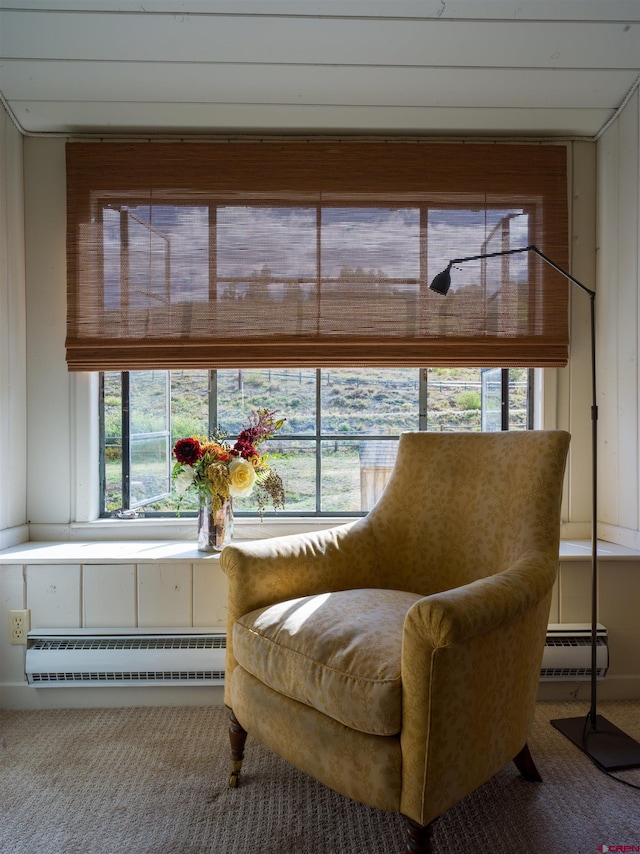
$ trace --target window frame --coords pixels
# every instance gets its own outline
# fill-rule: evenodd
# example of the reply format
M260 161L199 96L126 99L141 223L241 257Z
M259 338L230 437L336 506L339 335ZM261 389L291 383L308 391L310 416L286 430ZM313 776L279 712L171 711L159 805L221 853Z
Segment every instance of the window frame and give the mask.
M295 433L282 436L283 441L306 441L315 443L315 510L293 511L281 510L277 512L266 510L264 516L270 518L333 520L341 518L351 519L365 516L368 511L328 511L322 509L322 446L328 441L397 441L400 434L350 433L322 433L322 371L327 369L315 368L315 428L313 433ZM99 466L99 519L121 518L176 519L180 516L188 519L196 517L198 512L186 510L181 512L146 510L144 504L135 509L131 509L130 481L130 457L124 455L129 445L124 434L125 423L130 423L128 401L124 398L130 388L127 371L121 371L122 445L122 506L119 510L109 511L105 509L106 487L106 448L104 398L104 374L100 371L98 388ZM417 431L429 430L428 379L429 368L418 368L418 375L418 396ZM537 402L540 398L535 378L537 371L527 367L527 430L533 429L540 420L537 410ZM208 414L210 431L218 424L218 400L217 369L209 369L208 374ZM509 367L501 367L501 425L501 430L509 430L510 399ZM250 520L258 518L258 512L237 510L234 515Z

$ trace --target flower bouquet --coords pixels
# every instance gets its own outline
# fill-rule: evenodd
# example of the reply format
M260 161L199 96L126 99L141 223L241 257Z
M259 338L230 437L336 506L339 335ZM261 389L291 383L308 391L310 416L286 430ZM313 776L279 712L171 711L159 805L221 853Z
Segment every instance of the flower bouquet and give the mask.
M248 425L241 430L235 443L231 446L226 439L227 434L218 428L210 438L195 436L180 439L174 444L173 453L176 461L171 476L178 496L178 513L183 500L188 493L195 492L200 499L198 547L206 550L222 548L231 538L232 512L232 498L249 496L255 489L259 515L263 514L269 498L275 510L284 508L284 490L281 477L267 462L269 455L257 449L263 442L273 437L286 419L276 419L276 410L260 409L251 412ZM209 530L203 535L203 526Z

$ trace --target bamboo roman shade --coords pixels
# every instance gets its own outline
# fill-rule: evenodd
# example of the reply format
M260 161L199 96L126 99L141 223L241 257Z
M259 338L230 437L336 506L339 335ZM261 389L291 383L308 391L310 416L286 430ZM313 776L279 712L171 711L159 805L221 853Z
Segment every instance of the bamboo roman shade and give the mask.
M172 143L68 143L68 306L67 359L70 370L298 366L560 366L568 360L567 280L530 253L465 264L453 271L453 287L446 298L432 292L427 286L451 259L534 244L563 268L568 267L566 153L564 145L374 141L310 141L294 140Z

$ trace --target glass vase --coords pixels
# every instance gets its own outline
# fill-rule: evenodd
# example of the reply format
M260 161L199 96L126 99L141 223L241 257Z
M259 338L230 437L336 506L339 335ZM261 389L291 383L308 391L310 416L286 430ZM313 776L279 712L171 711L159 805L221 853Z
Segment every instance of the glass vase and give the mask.
M233 507L231 498L224 499L218 511L212 508L212 502L210 497L201 497L198 515L198 537L197 546L199 551L212 552L220 551L231 542L233 534Z

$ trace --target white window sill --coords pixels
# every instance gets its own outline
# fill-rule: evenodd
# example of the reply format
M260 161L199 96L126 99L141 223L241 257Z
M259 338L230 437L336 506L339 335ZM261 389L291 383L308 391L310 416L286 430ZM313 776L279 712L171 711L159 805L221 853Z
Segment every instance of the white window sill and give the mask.
M124 520L113 518L66 525L35 524L12 530L15 536L7 536L0 550L0 563L47 562L81 562L108 563L112 561L135 562L169 559L192 560L209 560L216 557L196 549L197 523L194 517L186 519L138 519ZM256 540L327 529L354 521L354 517L319 518L315 517L268 517L261 521L254 518L235 518L234 523L234 538L237 542ZM27 554L28 560L22 561Z
M178 539L171 537L174 533L167 521L133 520L124 524L131 527L141 521L144 525L161 525L155 533L164 532L164 538L148 536L137 528L137 536L129 538L119 536L92 538L80 536L83 530L109 524L109 519L97 523L73 526L74 538L65 540L31 541L0 550L0 564L49 564L72 563L84 564L137 563L173 561L191 562L198 561L217 561L220 553L205 553L197 550L195 539L195 526L191 526L189 538ZM282 519L262 523L246 520L247 525L239 524L235 538L238 542L292 533L295 526L300 532L332 527L350 520ZM627 547L605 542L598 542L598 556L601 561L640 560L640 551ZM562 561L591 560L591 542L587 540L565 540L561 542L559 556ZM261 536L255 534L254 528L259 526Z
M597 545L597 554L599 560L613 560L640 559L640 550L624 545L598 540ZM591 559L592 551L592 545L591 540L575 539L563 539L560 543L560 549L559 554L561 560L572 560Z

